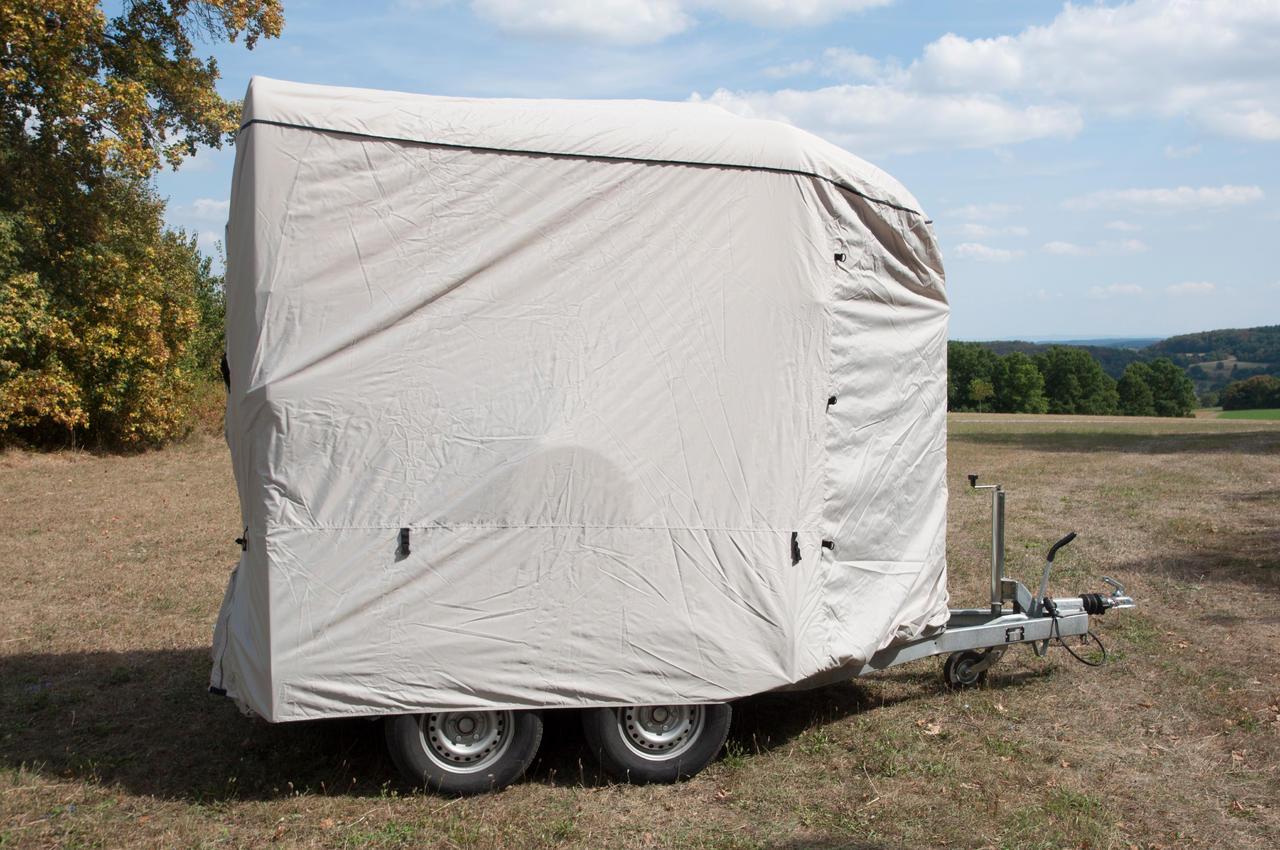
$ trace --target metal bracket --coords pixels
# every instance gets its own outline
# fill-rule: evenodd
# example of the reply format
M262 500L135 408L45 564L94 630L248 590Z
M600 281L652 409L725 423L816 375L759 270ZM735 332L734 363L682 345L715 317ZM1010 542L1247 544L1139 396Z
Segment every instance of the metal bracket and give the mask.
M1100 580L1114 588L1113 592L1110 594L1114 599L1124 595L1125 588L1123 584L1107 576L1103 576Z
M999 661L1005 652L1004 647L994 647L980 653L980 659L969 667L970 671L975 674L987 670Z

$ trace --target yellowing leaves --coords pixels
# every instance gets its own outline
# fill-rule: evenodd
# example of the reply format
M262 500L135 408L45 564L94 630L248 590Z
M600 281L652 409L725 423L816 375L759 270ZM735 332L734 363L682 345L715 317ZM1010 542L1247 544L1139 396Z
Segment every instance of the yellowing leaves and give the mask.
M210 352L221 349L221 304L218 284L191 239L163 231L160 203L152 197L145 180L166 163L175 168L201 145L220 146L237 125L239 105L218 96L216 63L200 57L199 42L242 40L247 47L280 33L283 21L281 0L130 0L104 15L99 0L6 0L0 7L0 172L5 174L0 209L0 444L16 434L34 442L81 441L120 446L156 444L183 432L193 376L209 370Z
M0 7L0 41L9 47L0 54L0 87L9 108L1 119L58 150L59 155L76 161L82 174L103 171L125 177L146 177L165 162L175 167L201 144L218 146L236 126L236 107L216 94L217 70L212 60L199 58L196 41L240 40L251 50L258 38L279 36L284 22L280 0L138 0L125 4L119 15L109 19L95 0L10 0Z

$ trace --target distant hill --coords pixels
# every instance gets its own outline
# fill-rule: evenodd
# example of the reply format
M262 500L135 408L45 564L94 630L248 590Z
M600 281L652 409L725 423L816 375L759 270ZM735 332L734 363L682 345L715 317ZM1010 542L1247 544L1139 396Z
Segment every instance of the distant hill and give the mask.
M1143 353L1149 353L1154 357L1165 356L1185 365L1198 362L1229 360L1271 364L1280 364L1280 324L1246 329L1226 329L1174 336L1146 347Z
M1165 338L1095 338L1093 339L1059 340L1045 339L1037 342L1078 347L1101 347L1139 349L1161 342Z
M1175 336L1166 339L1134 338L1086 339L1060 342L984 341L980 345L1002 356L1017 350L1032 357L1056 345L1084 349L1097 360L1108 375L1118 380L1130 363L1151 361L1166 356L1186 371L1200 393L1221 389L1231 382L1262 374L1280 375L1280 324L1243 329L1223 329Z
M1083 349L1099 362L1105 372L1117 381L1131 362L1144 361L1155 358L1145 356L1140 350L1100 345L1079 345L1065 342L1037 343L1022 341L991 341L978 343L983 347L1003 356L1015 351L1019 351L1032 357L1057 345L1067 347Z
M1269 374L1280 377L1280 324L1244 329L1225 329L1175 336L1146 347L1142 352L1145 358L1167 357L1184 369L1195 385L1198 393L1221 390L1231 383L1256 376Z

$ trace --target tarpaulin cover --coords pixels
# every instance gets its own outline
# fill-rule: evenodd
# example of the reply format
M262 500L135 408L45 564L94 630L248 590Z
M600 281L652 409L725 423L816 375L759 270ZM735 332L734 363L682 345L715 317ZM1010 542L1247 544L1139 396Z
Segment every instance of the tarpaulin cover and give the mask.
M215 631L213 684L270 721L438 710L717 702L839 675L886 646L945 624L945 293L938 244L915 198L879 169L799 129L694 103L460 99L304 85L257 78L250 85L238 139L227 239L228 436L247 542Z

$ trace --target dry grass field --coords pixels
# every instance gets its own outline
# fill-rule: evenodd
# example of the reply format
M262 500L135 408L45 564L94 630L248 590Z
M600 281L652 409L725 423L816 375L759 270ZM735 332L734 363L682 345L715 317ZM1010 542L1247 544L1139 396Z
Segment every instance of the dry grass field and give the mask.
M375 724L361 721L272 726L241 716L230 702L205 693L212 625L241 531L225 446L208 436L162 452L125 456L0 454L0 847L561 847L888 848L934 846L983 848L1278 847L1280 839L1280 422L1181 421L954 415L950 427L952 604L981 605L986 581L988 499L963 487L968 471L1009 488L1009 572L1034 587L1046 546L1071 529L1081 537L1060 555L1051 593L1098 591L1103 573L1123 581L1141 606L1096 621L1114 662L1097 670L1078 665L1059 647L1040 660L1024 647L1010 652L981 689L951 693L942 686L935 659L815 691L742 700L725 754L699 777L678 786L630 787L604 782L585 751L569 711L550 715L541 757L523 783L489 796L454 800L416 791L395 776Z

